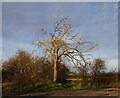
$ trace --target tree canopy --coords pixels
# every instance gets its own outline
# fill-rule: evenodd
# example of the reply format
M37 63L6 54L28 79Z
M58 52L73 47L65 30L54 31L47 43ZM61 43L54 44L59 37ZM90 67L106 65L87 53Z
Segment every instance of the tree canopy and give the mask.
M74 65L79 66L86 66L88 62L87 61L89 55L88 52L93 49L96 45L91 42L86 41L84 38L80 37L79 38L79 33L74 32L73 30L73 26L69 17L65 17L61 19L59 19L54 23L52 32L46 32L46 31L43 27L41 30L41 36L44 38L39 40L34 44L39 47L37 48L43 47L44 49L45 54L47 54L47 55L54 63L53 62L54 74L53 81L57 81L57 63L63 61L63 59L66 59L73 63Z

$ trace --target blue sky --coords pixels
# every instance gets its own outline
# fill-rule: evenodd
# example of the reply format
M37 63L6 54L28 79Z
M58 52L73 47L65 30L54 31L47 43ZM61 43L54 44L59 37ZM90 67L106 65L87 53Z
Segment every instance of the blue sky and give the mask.
M0 0L3 2L119 2L119 0L16 0L18 1L14 0Z
M32 45L32 41L36 40L37 37L40 37L40 23L44 21L47 23L48 29L48 31L51 27L54 20L57 17L58 13L61 17L68 16L70 17L74 26L75 31L80 31L80 36L84 36L88 41L92 41L98 44L99 46L95 48L92 52L94 58L100 57L105 59L107 64L108 68L111 69L117 68L118 64L118 4L114 2L115 3L91 3L93 2L87 3L39 3L12 3L3 2L2 5L2 47L3 59L6 59L12 55L18 50L16 49L22 49L31 52L36 48ZM40 55L42 55L42 52L40 52Z

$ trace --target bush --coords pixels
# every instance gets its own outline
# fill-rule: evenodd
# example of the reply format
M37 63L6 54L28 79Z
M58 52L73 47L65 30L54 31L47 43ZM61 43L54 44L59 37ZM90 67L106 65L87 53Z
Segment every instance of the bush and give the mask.
M36 83L49 81L49 82L53 81L53 62L52 62L46 58L42 57L34 57L30 55L30 54L25 51L21 50L19 50L15 55L11 57L7 60L3 62L2 67L3 65L3 83L8 82L13 83L19 86L23 86L31 84L35 84ZM69 70L65 67L65 64L58 63L58 82L65 82L66 77Z

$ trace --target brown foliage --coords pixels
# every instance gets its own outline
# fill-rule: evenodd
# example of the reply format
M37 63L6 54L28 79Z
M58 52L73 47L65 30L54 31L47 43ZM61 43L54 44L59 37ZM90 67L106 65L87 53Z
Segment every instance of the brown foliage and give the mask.
M33 57L28 53L24 51L19 50L15 55L11 57L2 64L3 68L3 82L10 82L20 85L26 85L26 84L46 81L52 81L53 73L53 62L49 61L47 58L41 57ZM58 70L58 80L60 81L64 80L68 70L65 66L64 64L60 64L59 62L58 67L59 65Z

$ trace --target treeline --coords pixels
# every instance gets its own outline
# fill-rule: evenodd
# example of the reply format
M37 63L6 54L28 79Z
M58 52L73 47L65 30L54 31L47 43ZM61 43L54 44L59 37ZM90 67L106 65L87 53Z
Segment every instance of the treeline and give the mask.
M28 52L20 50L18 52L7 60L2 63L2 78L3 84L6 83L11 83L15 84L19 86L25 86L25 85L47 82L53 82L53 62L48 59L49 58L35 56L31 56ZM59 83L63 83L67 86L64 87L70 87L74 86L74 87L79 89L82 88L101 87L117 87L120 82L120 81L118 78L120 75L119 73L114 71L110 72L106 72L106 65L105 61L99 58L100 59L96 59L92 62L90 62L88 66L84 66L78 67L78 72L76 73L70 72L68 68L66 67L64 63L57 63L57 76L58 74L57 81ZM67 79L70 78L70 73L74 74L73 75L72 78L76 79L75 81L71 80L68 81Z
M4 63L3 61L2 68L3 66L2 75L3 75L2 78L3 83L8 82L9 82L19 85L24 85L33 83L37 83L47 81L51 82L53 79L53 62L51 62L51 61L47 59L49 58L41 57L37 57L39 56L34 57L30 55L30 54L25 51L19 50L15 55L11 57L7 60ZM58 63L58 82L64 82L66 78L67 74L69 71L65 66L65 64L63 63Z

